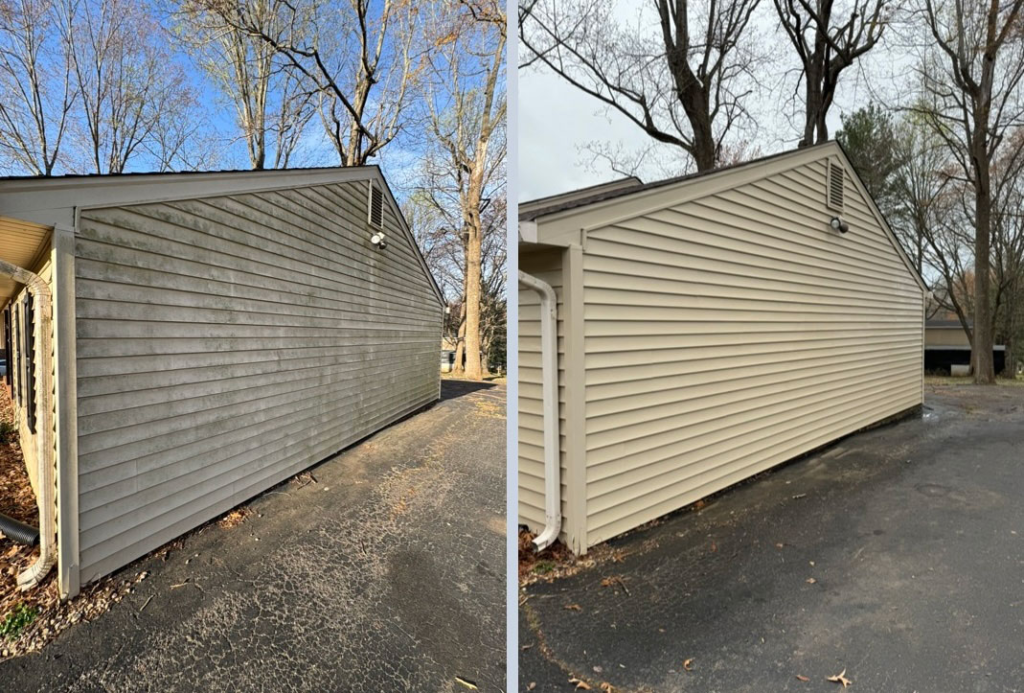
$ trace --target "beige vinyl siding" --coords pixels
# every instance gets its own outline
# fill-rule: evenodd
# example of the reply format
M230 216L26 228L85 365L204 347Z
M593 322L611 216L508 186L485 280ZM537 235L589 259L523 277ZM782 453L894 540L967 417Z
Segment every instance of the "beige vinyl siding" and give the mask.
M16 396L20 388L21 398L16 400L16 420L18 427L20 447L30 482L38 500L40 493L38 482L38 427L41 423L37 415L36 434L30 430L28 421L29 407L35 407L41 396L38 386L41 381L40 372L42 365L41 355L37 353L32 360L32 366L35 370L35 381L36 385L35 402L28 402L24 370L27 366L26 356L22 349L25 330L31 328L25 321L23 302L28 293L27 289L22 288L12 299L13 310L18 312L18 320L19 330L12 340L13 354L7 356L7 367L13 369L14 376L13 389ZM53 278L51 257L47 246L46 254L41 261L29 269L36 274L53 289ZM53 373L53 358L49 372ZM37 307L34 315L40 314ZM53 420L51 411L51 424Z
M519 377L518 430L519 522L538 532L545 526L542 374L540 346L540 299L535 291L519 288ZM558 299L559 396L561 487L561 504L563 517L568 516L565 459L566 442L565 407L565 333L563 291L562 252L557 249L523 253L519 257L519 269L551 285Z
M593 545L842 436L922 402L922 291L846 170L844 212L851 231L842 236L827 228L833 213L825 207L826 157L743 185L588 232L584 256L584 286L588 545Z
M368 181L82 211L76 243L77 395L82 583L104 575L434 400L439 395L439 343L442 310L429 280L391 205L385 204L386 251L372 247L367 222Z

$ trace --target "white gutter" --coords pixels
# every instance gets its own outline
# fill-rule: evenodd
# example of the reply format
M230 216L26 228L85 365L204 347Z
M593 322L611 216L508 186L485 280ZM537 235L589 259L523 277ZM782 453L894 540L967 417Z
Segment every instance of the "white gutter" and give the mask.
M555 292L550 285L519 270L518 277L519 283L537 292L541 300L541 341L545 490L545 528L533 541L535 551L542 551L553 543L558 538L561 528L559 442L557 340L557 301Z
M38 502L40 526L40 555L34 563L17 576L17 584L21 590L27 590L39 584L56 562L55 541L55 498L54 439L52 409L52 300L50 287L37 275L0 259L0 274L5 275L26 286L33 299L33 307L35 318L35 347L38 361L33 361L37 366L38 377L36 391L38 397L36 428L39 497Z

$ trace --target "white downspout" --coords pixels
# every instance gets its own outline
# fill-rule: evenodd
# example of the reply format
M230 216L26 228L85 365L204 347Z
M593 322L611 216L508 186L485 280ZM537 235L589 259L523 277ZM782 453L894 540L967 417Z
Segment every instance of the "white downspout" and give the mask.
M38 398L36 429L39 497L40 539L40 555L34 563L17 576L17 583L20 589L27 590L39 584L56 562L54 496L55 492L54 441L52 410L53 406L52 395L53 386L52 367L52 298L50 288L38 275L4 261L0 260L0 274L5 275L26 286L33 299L33 307L35 318L35 347L38 360L34 360L38 375L36 391Z
M537 292L540 297L543 421L545 484L545 528L533 541L535 551L542 551L553 543L559 536L562 520L561 515L559 441L557 339L557 297L551 286L537 278L520 271L518 275L519 283Z

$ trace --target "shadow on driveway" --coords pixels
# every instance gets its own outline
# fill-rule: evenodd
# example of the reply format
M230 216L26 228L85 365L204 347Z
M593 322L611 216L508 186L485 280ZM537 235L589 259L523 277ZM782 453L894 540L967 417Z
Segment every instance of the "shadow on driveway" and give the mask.
M463 380L451 378L443 378L441 382L441 400L443 401L464 396L478 392L498 389L498 386L492 383L479 381ZM500 388L502 393L504 393L504 388Z
M73 627L39 653L0 663L0 688L6 693L21 691L465 691L456 677L476 683L481 690L499 690L505 686L505 418L486 400L494 389L444 401L384 430L292 482L276 487L249 504L254 514L233 529L212 524L186 538L165 562L154 557L132 565L129 574L148 569L152 575L132 594L94 622Z
M843 670L859 691L1021 691L1024 672L1024 388L957 388L930 390L924 417L852 436L827 449L711 499L701 511L686 511L611 543L626 558L620 563L605 561L572 577L528 587L520 616L520 689L564 692L572 675L584 680L596 691L606 682L618 693L633 691L826 691L840 688L824 679Z

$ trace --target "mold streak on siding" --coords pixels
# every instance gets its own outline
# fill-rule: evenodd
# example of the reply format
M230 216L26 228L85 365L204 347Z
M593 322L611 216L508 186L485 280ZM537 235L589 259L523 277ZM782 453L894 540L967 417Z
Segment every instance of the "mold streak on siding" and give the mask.
M76 247L77 373L82 583L108 573L438 398L441 305L390 204L384 207L384 227L390 243L383 253L370 245L367 223L367 181L313 187L82 211Z
M845 217L851 232L840 236L827 227L833 213L825 207L826 162L824 158L750 183L589 232L584 257L584 282L588 546L605 540L872 423L919 404L922 399L922 293L849 173L844 177Z

